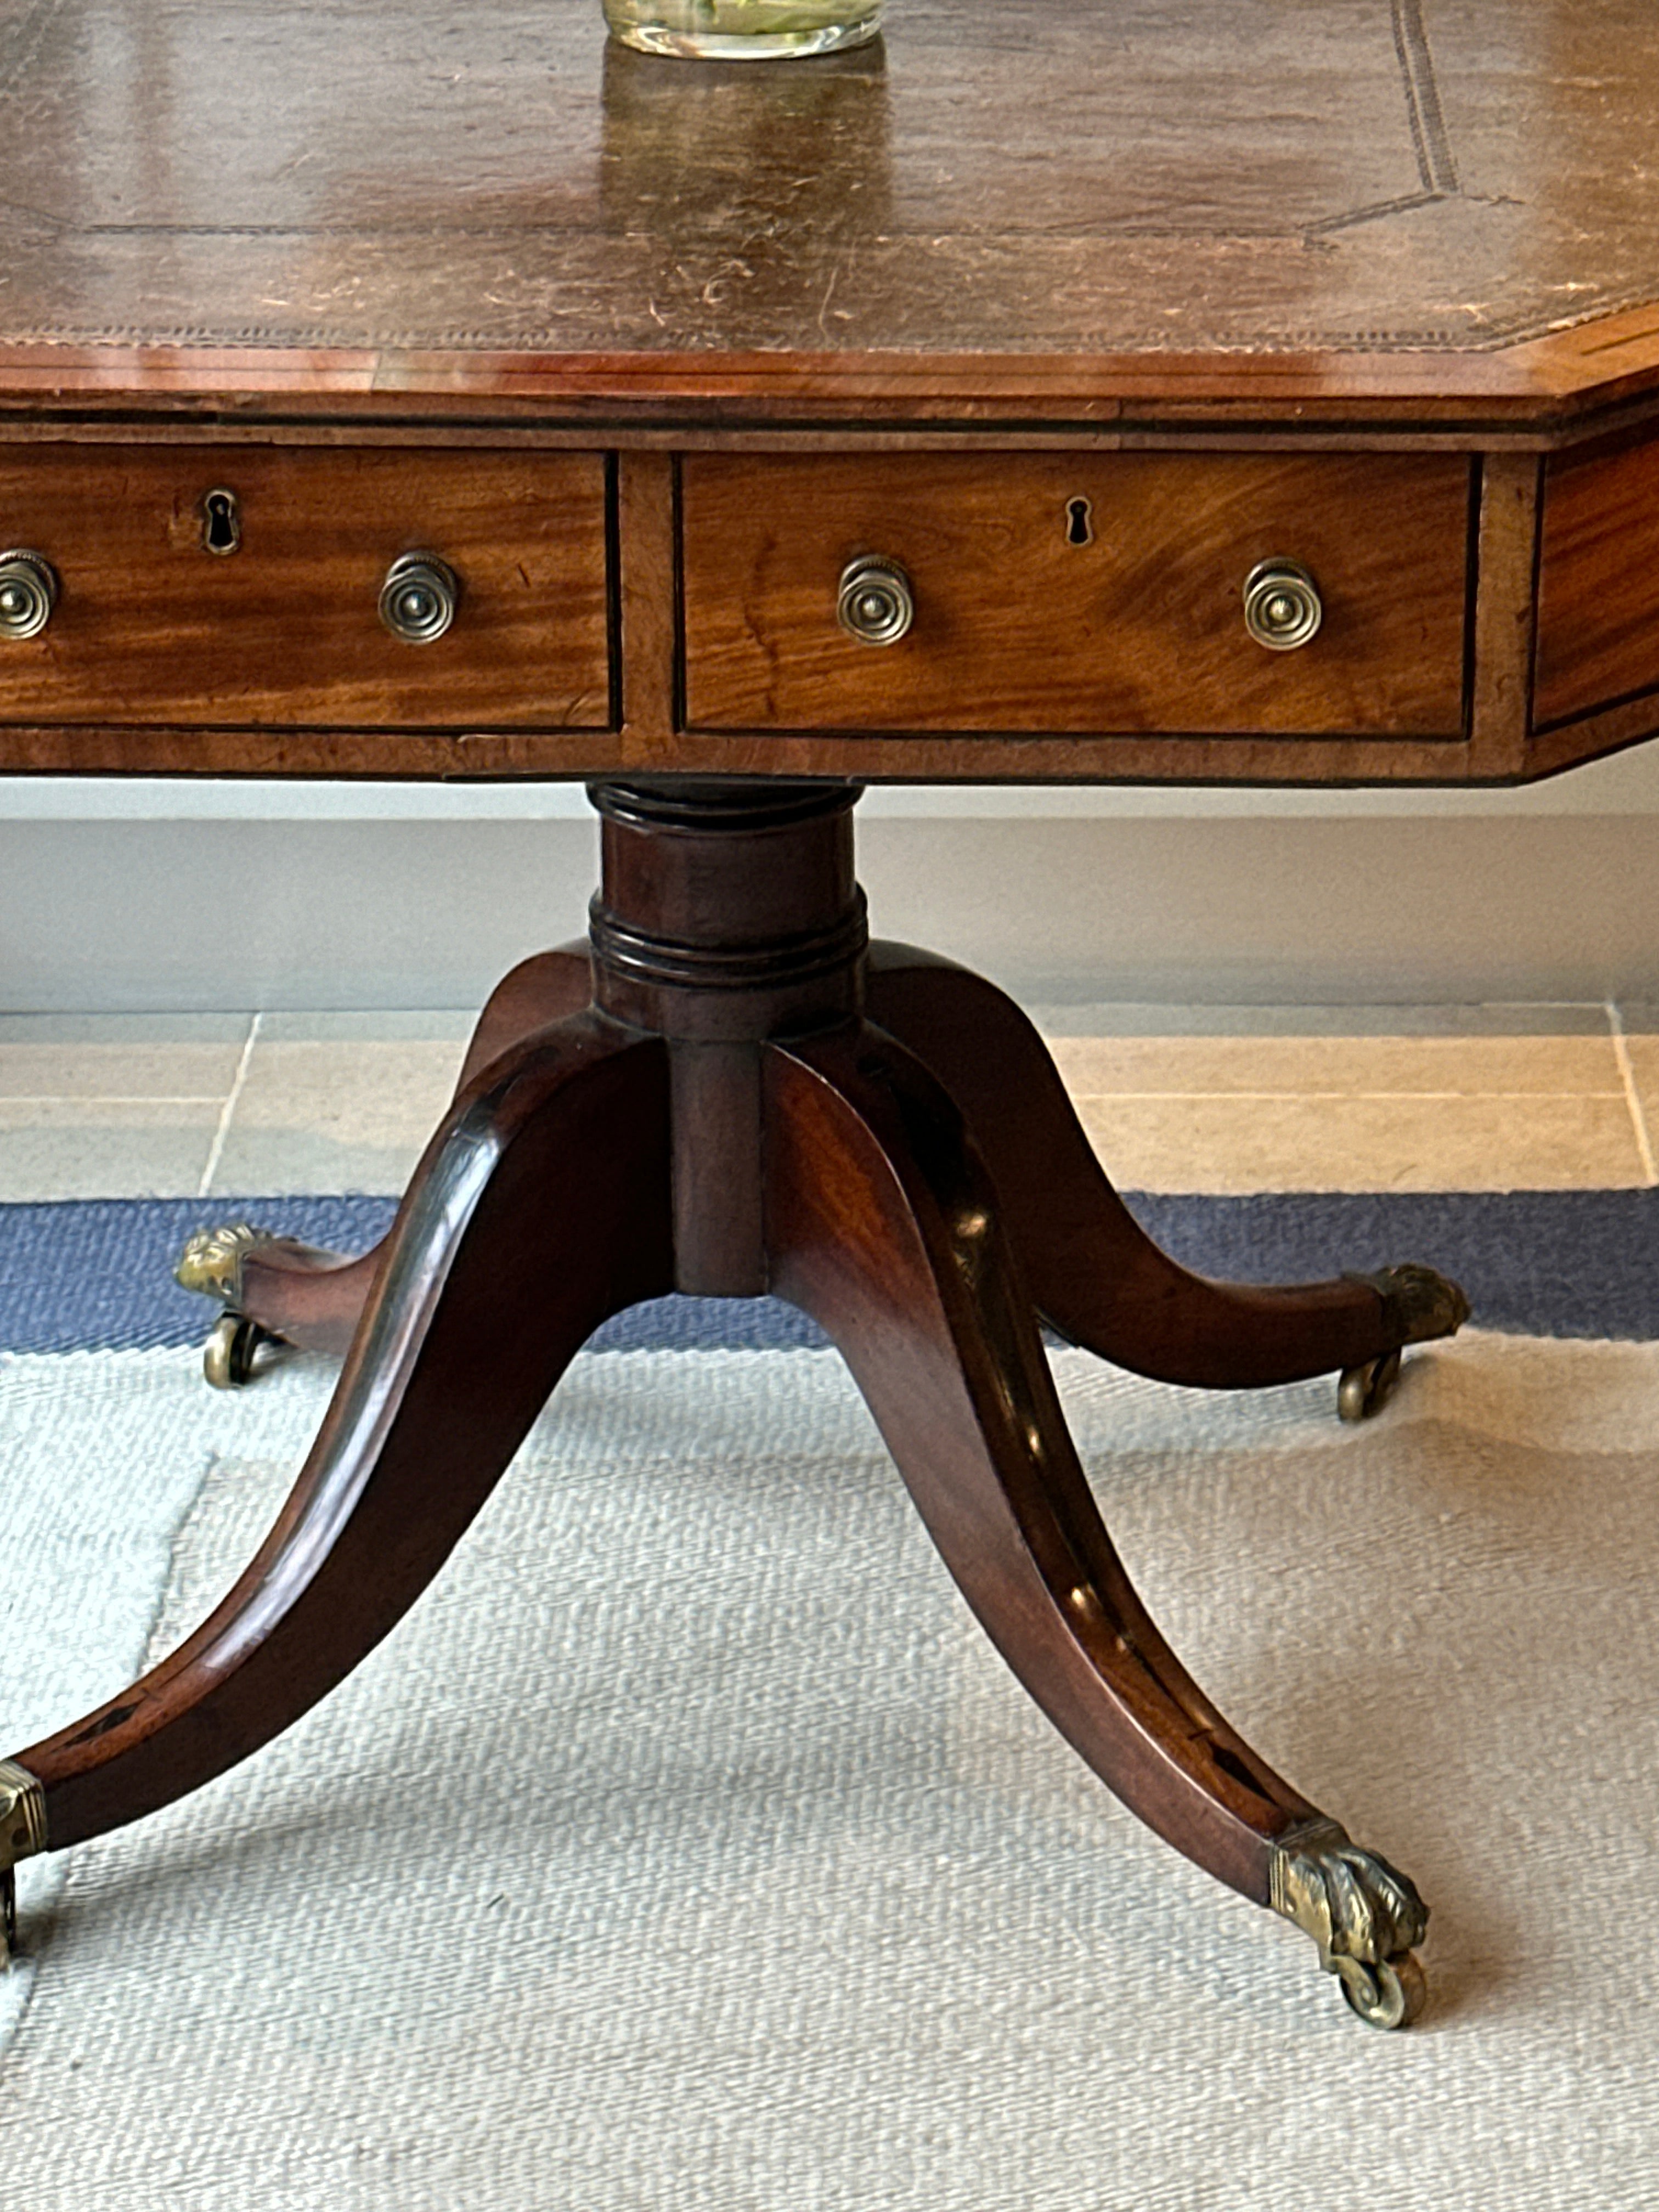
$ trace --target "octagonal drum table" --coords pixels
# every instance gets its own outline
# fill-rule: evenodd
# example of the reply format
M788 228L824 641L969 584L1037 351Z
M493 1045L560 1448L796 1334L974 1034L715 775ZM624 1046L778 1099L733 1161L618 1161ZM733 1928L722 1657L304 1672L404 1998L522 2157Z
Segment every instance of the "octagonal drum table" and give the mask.
M1421 2002L1417 1891L1263 1762L1194 1684L1138 1601L1090 1497L1048 1377L1038 1323L1146 1375L1224 1389L1339 1370L1349 1414L1379 1404L1405 1345L1457 1327L1462 1294L1421 1267L1272 1290L1200 1280L1150 1244L1098 1169L1035 1032L993 987L929 954L870 941L852 864L852 805L867 781L1516 781L1559 769L1659 730L1659 24L1641 0L1483 10L1394 5L1077 9L1069 0L895 0L886 42L823 62L702 67L605 49L597 0L252 11L224 0L34 0L12 24L1 89L9 243L0 307L0 769L13 773L588 779L605 826L591 938L514 970L484 1010L458 1095L379 1250L341 1256L237 1224L193 1243L184 1273L221 1302L210 1374L237 1383L264 1337L344 1352L337 1395L279 1522L240 1582L190 1640L118 1698L0 1765L0 1883L26 1852L70 1845L174 1800L247 1754L326 1692L403 1614L459 1539L577 1347L608 1314L670 1290L794 1300L844 1352L952 1574L1016 1674L1097 1773L1159 1832L1224 1881L1304 1927L1362 2017L1399 2026Z

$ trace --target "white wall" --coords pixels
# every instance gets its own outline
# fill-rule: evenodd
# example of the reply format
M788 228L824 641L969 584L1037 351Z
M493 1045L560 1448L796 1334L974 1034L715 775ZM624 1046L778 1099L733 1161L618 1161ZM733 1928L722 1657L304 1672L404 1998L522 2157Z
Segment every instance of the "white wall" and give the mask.
M984 969L1030 999L1324 1004L1620 996L1659 1002L1659 742L1520 792L1307 792L1014 788L872 790L860 806L860 866L878 933L926 942ZM453 787L0 778L0 1009L470 1006L513 959L583 930L598 840L579 786Z

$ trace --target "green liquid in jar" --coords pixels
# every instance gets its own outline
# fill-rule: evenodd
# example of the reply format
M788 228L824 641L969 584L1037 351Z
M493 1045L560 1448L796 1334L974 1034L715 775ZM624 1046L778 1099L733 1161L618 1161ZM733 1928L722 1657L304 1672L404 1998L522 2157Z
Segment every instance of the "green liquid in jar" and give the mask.
M605 0L605 12L613 34L627 44L648 52L712 59L759 59L828 52L862 43L875 35L880 22L883 0Z

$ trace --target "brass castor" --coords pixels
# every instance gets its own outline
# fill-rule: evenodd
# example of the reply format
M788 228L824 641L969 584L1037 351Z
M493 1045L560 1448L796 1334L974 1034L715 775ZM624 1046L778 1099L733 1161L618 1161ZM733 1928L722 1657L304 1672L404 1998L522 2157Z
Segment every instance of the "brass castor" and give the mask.
M243 1388L253 1376L256 1355L262 1345L283 1341L238 1310L242 1292L241 1268L246 1253L276 1241L270 1233L244 1222L197 1233L188 1240L173 1273L181 1288L218 1299L224 1308L204 1346L204 1368L207 1382L218 1389Z
M1470 1301L1460 1286L1431 1268L1411 1262L1370 1274L1352 1274L1346 1278L1374 1289L1383 1303L1386 1321L1397 1340L1396 1348L1364 1364L1343 1370L1339 1385L1338 1408L1340 1419L1352 1423L1371 1417L1387 1401L1399 1376L1402 1347L1453 1336L1471 1315Z
M1371 1965L1347 1956L1332 1960L1345 2002L1361 2021L1378 2029L1395 2030L1411 2025L1422 2014L1427 1996L1426 1976L1413 1953L1407 1952Z
M1340 1824L1322 1814L1280 1838L1271 1864L1269 1904L1315 1940L1323 1969L1340 1978L1344 2000L1360 2020L1379 2029L1398 2029L1409 2026L1422 2012L1426 1995L1426 1979L1412 1948L1426 1936L1429 1910L1411 1880L1377 1854L1355 1845Z
M1339 1383L1338 1410L1340 1419L1352 1424L1370 1418L1380 1410L1391 1395L1401 1369L1401 1349L1398 1347L1374 1360L1342 1371Z
M255 1358L261 1346L282 1342L248 1316L228 1310L222 1314L209 1336L204 1352L204 1369L206 1382L218 1389L243 1388L253 1377Z

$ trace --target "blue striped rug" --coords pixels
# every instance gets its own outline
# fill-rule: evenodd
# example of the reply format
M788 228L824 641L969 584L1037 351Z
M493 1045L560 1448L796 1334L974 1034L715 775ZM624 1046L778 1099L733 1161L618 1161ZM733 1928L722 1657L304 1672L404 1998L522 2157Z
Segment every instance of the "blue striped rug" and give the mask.
M1211 1275L1261 1281L1300 1280L1415 1260L1439 1267L1469 1291L1477 1326L1515 1334L1631 1340L1659 1339L1659 1189L1489 1194L1273 1194L1237 1197L1130 1194L1129 1202L1152 1235L1188 1265ZM208 1307L173 1284L172 1265L189 1233L241 1217L332 1249L356 1253L379 1239L393 1215L392 1200L348 1196L70 1201L0 1206L0 1351L36 1352L94 1349L149 1349L188 1344L200 1339ZM642 1305L608 1325L593 1341L594 1350L790 1349L822 1344L812 1324L778 1302L672 1298Z

